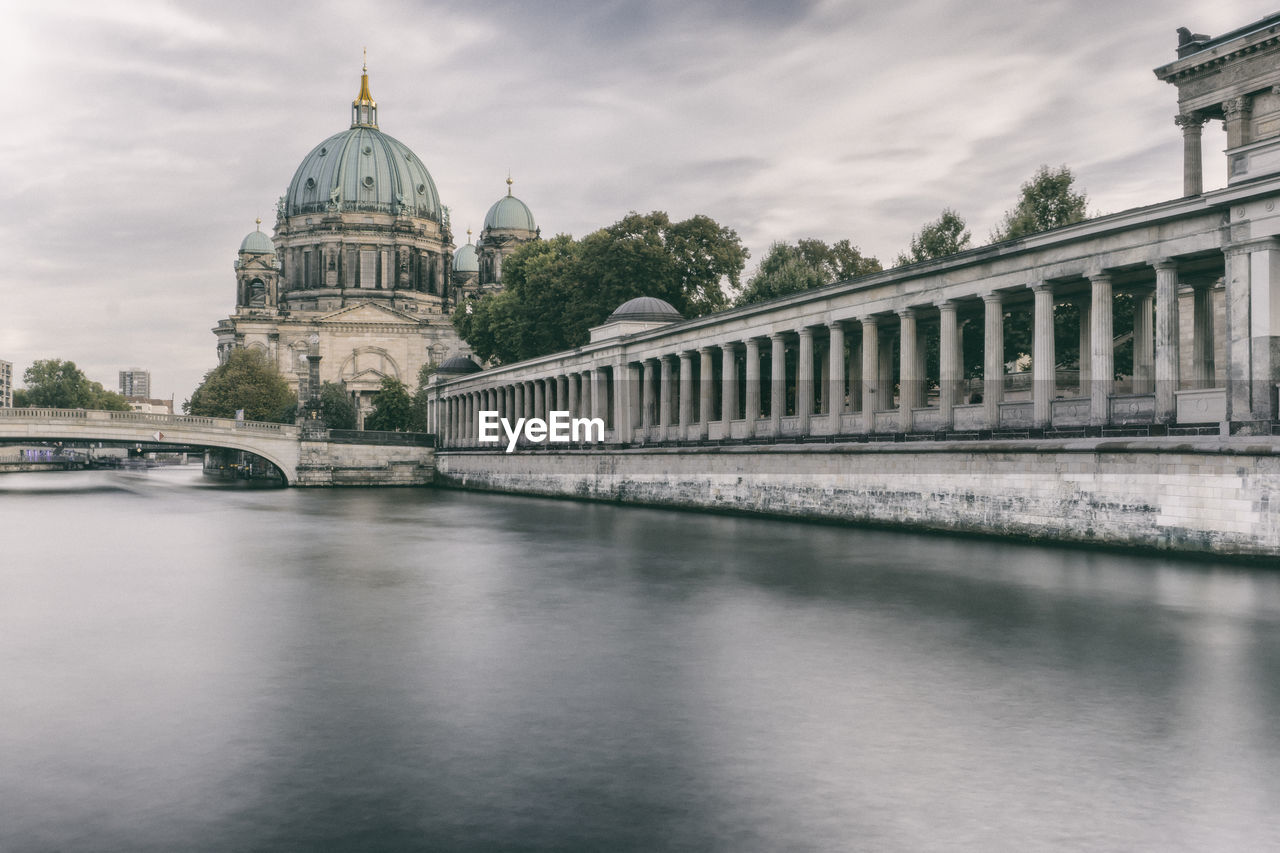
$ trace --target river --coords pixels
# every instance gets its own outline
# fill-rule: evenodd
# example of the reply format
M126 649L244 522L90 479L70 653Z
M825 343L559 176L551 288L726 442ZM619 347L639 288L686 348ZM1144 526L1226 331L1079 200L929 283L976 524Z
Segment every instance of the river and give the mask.
M0 476L0 851L457 850L1256 851L1280 848L1280 573L1257 568L747 518L429 489L258 490L210 482L192 466L141 473L79 472Z

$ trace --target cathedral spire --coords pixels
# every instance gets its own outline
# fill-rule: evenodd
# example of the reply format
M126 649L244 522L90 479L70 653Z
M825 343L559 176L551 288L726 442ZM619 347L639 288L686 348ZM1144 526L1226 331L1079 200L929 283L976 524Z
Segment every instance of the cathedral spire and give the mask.
M364 52L364 61L362 67L361 86L358 96L352 103L352 127L366 127L377 128L377 106L371 95L369 88L367 69L367 47Z
M509 171L507 176L506 183L508 187L508 197L512 197L512 186L513 182Z

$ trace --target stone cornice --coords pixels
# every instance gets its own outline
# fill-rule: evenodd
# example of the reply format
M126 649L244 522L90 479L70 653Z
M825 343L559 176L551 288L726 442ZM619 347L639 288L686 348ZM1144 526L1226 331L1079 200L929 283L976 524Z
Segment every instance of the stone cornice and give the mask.
M1233 60L1280 44L1280 15L1273 15L1239 30L1230 32L1208 42L1202 50L1157 68L1153 72L1158 79L1172 83L1183 80L1206 70L1218 68Z

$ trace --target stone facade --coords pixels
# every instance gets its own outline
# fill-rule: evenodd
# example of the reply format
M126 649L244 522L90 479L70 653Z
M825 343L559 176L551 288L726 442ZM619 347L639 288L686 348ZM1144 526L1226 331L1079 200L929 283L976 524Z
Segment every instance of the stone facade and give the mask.
M243 240L235 263L236 311L214 327L220 363L236 348L256 348L269 358L301 397L308 393L308 355L320 354L319 381L341 383L356 402L361 423L384 377L395 378L414 389L421 369L470 350L454 330L449 316L461 298L480 292L477 263L454 265L449 215L425 166L409 148L378 129L378 107L369 93L367 69L352 108L351 128L322 141L303 160L278 206L273 239L256 229ZM498 279L487 289L501 287ZM467 246L473 258L477 247Z

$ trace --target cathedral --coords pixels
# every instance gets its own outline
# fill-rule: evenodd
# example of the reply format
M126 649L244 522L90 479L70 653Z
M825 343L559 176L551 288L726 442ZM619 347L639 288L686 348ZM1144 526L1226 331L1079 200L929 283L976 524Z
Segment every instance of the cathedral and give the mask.
M384 377L393 377L414 389L421 369L470 352L451 324L449 314L471 297L501 289L503 257L541 234L528 207L512 193L509 175L506 193L487 212L478 241L455 248L447 210L426 167L409 147L378 129L378 106L371 96L366 65L362 73L359 94L352 103L350 128L323 140L303 158L278 206L272 238L258 227L243 239L235 262L236 292L234 313L214 327L220 364L237 348L257 349L274 363L301 399L308 395L309 355L319 355L319 381L340 383L356 403L361 424Z

